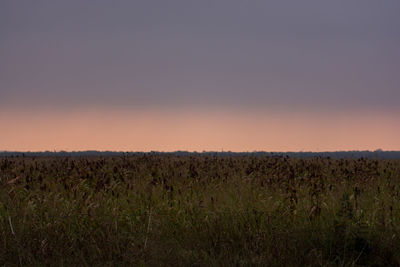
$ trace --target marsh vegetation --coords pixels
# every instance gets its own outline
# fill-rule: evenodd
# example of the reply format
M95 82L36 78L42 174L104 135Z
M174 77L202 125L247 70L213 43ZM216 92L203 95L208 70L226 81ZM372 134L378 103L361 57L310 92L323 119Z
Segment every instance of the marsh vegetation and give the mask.
M110 157L9 157L0 159L0 264L5 266L18 265L28 266L37 265L185 265L208 266L212 265L327 266L371 266L400 266L400 160L348 159L313 158L305 159L259 156L215 156L209 155L183 156L146 154L142 155Z

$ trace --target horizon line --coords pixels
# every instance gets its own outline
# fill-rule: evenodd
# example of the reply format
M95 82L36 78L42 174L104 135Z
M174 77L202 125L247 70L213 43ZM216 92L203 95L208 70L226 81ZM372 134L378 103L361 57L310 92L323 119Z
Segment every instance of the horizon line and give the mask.
M237 151L225 150L217 151L213 150L193 151L185 150L163 151L154 150L146 151L134 151L112 150L53 150L31 151L22 151L4 150L0 150L0 153L82 153L86 152L109 153L177 153L181 152L190 153L335 153L339 152L343 153L354 152L380 152L378 153L387 152L400 152L400 150L387 150L377 149L375 150L341 150L313 151L309 150L305 151L267 151L263 150L245 151Z

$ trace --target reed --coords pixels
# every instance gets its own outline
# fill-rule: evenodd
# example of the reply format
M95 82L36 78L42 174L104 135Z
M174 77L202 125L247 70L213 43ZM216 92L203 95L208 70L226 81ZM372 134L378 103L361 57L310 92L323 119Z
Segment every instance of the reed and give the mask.
M224 156L182 156L145 154L133 156L109 157L41 158L17 157L0 159L0 265L6 265L122 265L208 265L329 266L366 266L400 266L400 160L310 158L302 159L282 157Z

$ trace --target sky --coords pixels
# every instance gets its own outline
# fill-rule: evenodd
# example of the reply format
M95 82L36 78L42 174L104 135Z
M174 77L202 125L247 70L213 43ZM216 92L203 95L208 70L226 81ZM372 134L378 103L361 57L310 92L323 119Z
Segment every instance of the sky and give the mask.
M319 151L380 149L400 151L400 15L400 0L352 0L348 1L294 0L251 1L235 0L176 0L96 1L82 0L54 1L2 0L0 4L0 150L26 151L63 150L173 151L178 150L207 151Z

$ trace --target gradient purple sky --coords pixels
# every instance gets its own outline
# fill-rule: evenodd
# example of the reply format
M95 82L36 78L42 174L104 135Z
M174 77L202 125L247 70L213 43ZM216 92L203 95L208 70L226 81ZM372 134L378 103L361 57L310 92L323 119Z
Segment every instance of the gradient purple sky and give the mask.
M238 0L166 1L84 0L54 1L3 0L0 4L0 150L83 150L87 149L145 151L154 150L171 151L175 150L292 151L307 150L400 149L400 0L320 1L316 0L294 1L246 1Z

